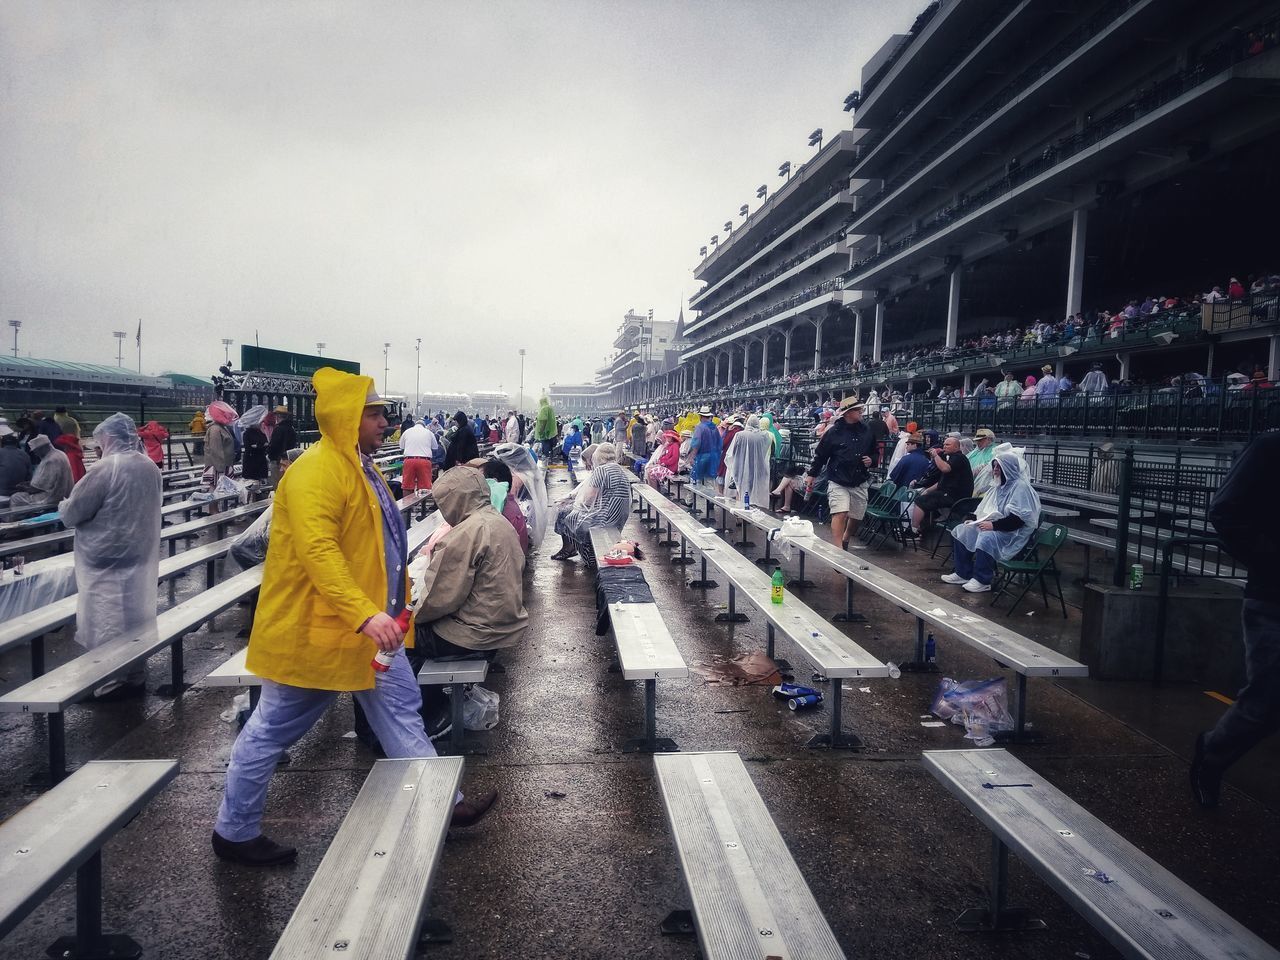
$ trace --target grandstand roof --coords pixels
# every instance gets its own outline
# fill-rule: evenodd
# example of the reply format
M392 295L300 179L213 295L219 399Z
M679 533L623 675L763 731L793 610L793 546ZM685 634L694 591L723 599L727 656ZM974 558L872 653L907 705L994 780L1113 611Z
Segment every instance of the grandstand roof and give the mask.
M97 382L110 381L125 383L135 383L142 382L166 385L167 377L156 377L145 375L120 367L98 364L28 357L0 357L0 374L36 376L42 375L61 379L88 376Z

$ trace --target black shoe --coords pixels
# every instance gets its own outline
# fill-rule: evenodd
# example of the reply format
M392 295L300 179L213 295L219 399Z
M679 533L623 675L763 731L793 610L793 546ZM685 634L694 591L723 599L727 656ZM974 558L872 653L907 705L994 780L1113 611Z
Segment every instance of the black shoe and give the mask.
M221 859L249 866L268 866L285 864L295 862L297 854L296 848L283 846L262 835L247 841L235 842L227 840L214 830L212 834L212 847L215 854Z
M450 827L463 828L473 826L485 817L500 796L496 790L490 790L474 799L463 801L455 805L454 811L450 823Z
M1190 783L1193 796L1199 806L1205 809L1213 809L1218 806L1221 787L1221 772L1207 765L1204 756L1204 743L1205 735L1202 731L1197 737L1194 756L1190 769Z
M428 711L424 719L424 727L430 740L435 741L448 735L452 729L452 712L449 705L444 710Z

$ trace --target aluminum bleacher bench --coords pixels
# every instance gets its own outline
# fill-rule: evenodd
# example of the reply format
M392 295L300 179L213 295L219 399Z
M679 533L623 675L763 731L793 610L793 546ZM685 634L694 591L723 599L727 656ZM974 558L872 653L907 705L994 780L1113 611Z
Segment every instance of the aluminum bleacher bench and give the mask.
M0 826L0 939L8 934L74 871L76 878L76 933L58 938L46 951L51 957L126 958L141 956L141 947L126 935L102 933L102 847L126 825L179 773L177 760L143 760L139 761L90 761L73 775L19 811Z
M643 681L645 693L645 723L643 736L627 740L623 745L623 752L644 752L673 751L679 749L674 740L656 735L656 684L659 679L688 678L689 669L663 619L657 604L652 602L630 603L609 603L610 621L618 657L618 667L625 681ZM620 532L612 528L591 528L592 547L599 561L620 539Z
M0 697L0 713L46 714L48 718L48 745L51 777L56 783L66 776L66 763L64 715L66 708L87 698L94 690L113 679L127 674L161 649L171 647L171 682L167 692L176 698L184 688L182 645L183 636L198 629L207 621L254 594L261 585L262 567L257 566L224 581L159 614L155 635L140 638L122 637L95 648Z
M42 676L45 668L44 636L76 620L77 598L75 594L12 618L0 626L0 652L27 642L31 643L32 677ZM203 564L206 568L206 589L214 585L214 562L226 554L235 538L228 538L185 551L174 557L164 558L159 562L158 582L170 581Z
M832 628L826 620L794 596L788 595L780 605L771 602L771 578L709 529L703 527L683 509L646 484L635 484L631 487L647 508L657 512L681 538L683 554L686 541L702 561L702 579L689 585L707 584L706 571L708 563L729 581L727 613L718 615L716 619L723 622L739 622L747 618L736 611L736 600L739 590L766 620L766 654L773 659L776 632L780 632L798 647L830 683L830 691L824 702L830 709L831 725L829 733L815 736L808 742L811 747L859 748L862 741L856 736L842 732L842 680L846 678L876 678L889 676L887 666L844 634ZM779 668L790 669L785 660L778 660Z
M414 957L428 912L428 903L461 779L463 762L460 756L376 761L308 886L271 955L271 960L313 960L324 955L360 960ZM432 939L447 939L447 927L437 921L429 926Z
M845 956L737 753L731 752L655 754L654 763L663 800L693 911L674 911L662 924L663 933L696 932L702 956L708 960L741 960L745 958L787 958L791 960L842 960Z
M1040 930L1044 922L1030 918L1025 909L1007 907L1008 853L1012 851L1125 957L1164 960L1168 958L1241 958L1278 960L1280 954L1003 749L924 751L924 766L992 832L991 875L988 906L968 909L957 918L957 927L967 931Z
M1087 666L983 616L889 572L858 555L837 548L832 544L816 536L791 541L802 559L809 554L844 577L846 582L846 612L838 617L846 621L861 618L853 608L853 589L856 584L893 603L917 619L915 666L923 665L926 627L937 630L991 656L1000 665L1016 672L1017 682L1014 708L1015 728L1008 736L1017 740L1031 738L1026 728L1027 677L1083 677L1089 675ZM783 526L781 521L760 509L745 510L720 498L712 498L712 504L765 531L775 530Z

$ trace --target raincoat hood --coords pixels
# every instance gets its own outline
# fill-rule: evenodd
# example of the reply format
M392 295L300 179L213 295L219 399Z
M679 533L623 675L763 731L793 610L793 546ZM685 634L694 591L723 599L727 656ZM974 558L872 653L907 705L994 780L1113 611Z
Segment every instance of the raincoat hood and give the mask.
M343 372L329 367L323 367L316 371L312 379L316 393L315 410L321 436L333 442L336 448L354 459L358 459L358 445L359 429L366 399L375 386L371 377Z
M486 508L492 509L488 484L480 472L473 469L453 469L443 473L432 488L432 494L442 516L452 527L456 527L477 511Z
M93 430L93 437L101 451L101 458L126 453L141 452L141 447L134 421L128 415L117 412L106 418ZM152 420L148 427L156 422Z

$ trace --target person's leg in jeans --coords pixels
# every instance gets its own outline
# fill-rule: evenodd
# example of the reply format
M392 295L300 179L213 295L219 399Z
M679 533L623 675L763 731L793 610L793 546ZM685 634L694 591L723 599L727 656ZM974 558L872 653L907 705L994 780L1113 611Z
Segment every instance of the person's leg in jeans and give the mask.
M994 579L995 567L995 557L980 549L973 553L972 578L985 585L991 585Z
M1280 603L1246 599L1243 604L1242 619L1246 667L1246 685L1212 730L1203 735L1203 761L1207 772L1219 776L1250 749L1280 728Z
M235 742L227 771L226 784L215 827L216 832L225 839L235 842L251 840L261 834L261 823L269 782L280 757L309 730L334 700L336 692L293 687L264 680L259 703Z
M953 538L953 563L955 573L966 581L974 577L975 557L959 540Z

